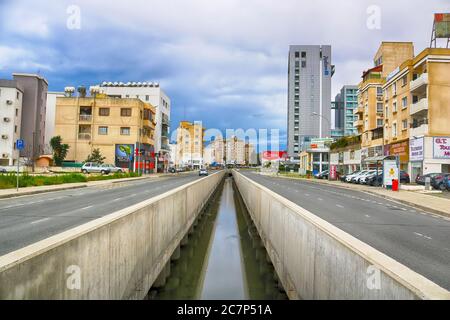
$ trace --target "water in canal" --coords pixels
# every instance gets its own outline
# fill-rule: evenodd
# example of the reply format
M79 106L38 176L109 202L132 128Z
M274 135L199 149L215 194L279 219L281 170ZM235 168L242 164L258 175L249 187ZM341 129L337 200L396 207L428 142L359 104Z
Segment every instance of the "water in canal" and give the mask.
M179 259L171 262L170 275L167 279L164 288L151 288L147 299L205 299L209 300L224 299L242 299L259 300L288 299L278 280L274 269L267 256L265 249L262 245L256 229L234 184L232 177L225 179L223 186L219 186L218 191L212 198L208 206L204 211L199 220L194 232L190 235L187 245L181 248L181 254Z

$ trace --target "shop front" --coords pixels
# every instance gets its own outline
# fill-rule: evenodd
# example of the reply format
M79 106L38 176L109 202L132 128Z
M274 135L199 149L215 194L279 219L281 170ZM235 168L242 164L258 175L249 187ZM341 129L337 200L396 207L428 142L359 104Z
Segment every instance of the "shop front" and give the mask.
M413 181L418 175L433 173L446 173L450 172L450 137L421 137L417 138L411 138L409 145L410 145L409 152L410 156L409 171Z
M409 150L409 139L404 141L403 141L385 146L385 156L393 156L398 157L400 170L402 170L406 172L408 171L409 161L409 155L410 157Z

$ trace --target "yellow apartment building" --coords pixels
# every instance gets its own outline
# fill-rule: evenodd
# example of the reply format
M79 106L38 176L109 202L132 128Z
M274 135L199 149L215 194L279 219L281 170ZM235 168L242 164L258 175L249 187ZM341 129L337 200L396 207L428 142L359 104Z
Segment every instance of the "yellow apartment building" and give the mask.
M203 127L200 121L192 123L187 121L181 121L179 127L177 131L177 160L176 167L189 167L197 169L201 168L204 164L203 158L204 136L205 129Z
M413 42L382 42L374 57L374 67L364 72L362 78L358 92L358 106L353 113L358 116L354 124L361 136L361 159L363 163L371 158L384 155L383 131L384 121L383 84L390 73L399 65L406 60L413 58L414 54Z
M436 48L427 48L415 57L404 61L388 78L383 88L385 103L384 109L385 113L385 134L386 154L399 156L402 169L409 172L413 180L418 174L441 172L450 172L450 49Z
M122 168L135 169L140 168L145 174L153 171L155 163L154 142L155 136L155 109L152 105L143 102L139 99L108 98L100 95L96 97L77 98L67 97L58 97L56 102L55 125L55 135L60 135L64 143L68 144L70 148L65 161L79 163L85 161L93 149L99 148L102 155L106 157L105 163L114 164Z

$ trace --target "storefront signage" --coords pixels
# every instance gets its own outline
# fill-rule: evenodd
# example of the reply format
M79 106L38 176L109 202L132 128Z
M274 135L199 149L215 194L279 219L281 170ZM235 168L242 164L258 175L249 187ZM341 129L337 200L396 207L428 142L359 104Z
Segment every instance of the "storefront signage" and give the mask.
M409 145L407 141L406 141L398 143L392 144L389 146L389 155L394 156L399 156L400 162L403 163L407 163L409 160Z
M418 161L423 161L424 159L424 138L420 138L416 139L410 139L410 160L411 162Z
M450 159L450 137L434 137L433 140L433 157L436 159Z

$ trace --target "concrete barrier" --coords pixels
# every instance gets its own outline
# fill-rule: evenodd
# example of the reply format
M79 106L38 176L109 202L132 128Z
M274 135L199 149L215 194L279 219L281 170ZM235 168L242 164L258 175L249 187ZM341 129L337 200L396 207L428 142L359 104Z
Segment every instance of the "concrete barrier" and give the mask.
M272 191L234 170L233 175L239 190L281 281L290 299L430 299L450 299L450 292L373 248Z
M222 171L210 176L180 187L171 191L44 240L4 256L0 257L0 299L143 299L153 283L165 266L183 238L187 233L211 195L226 174Z

